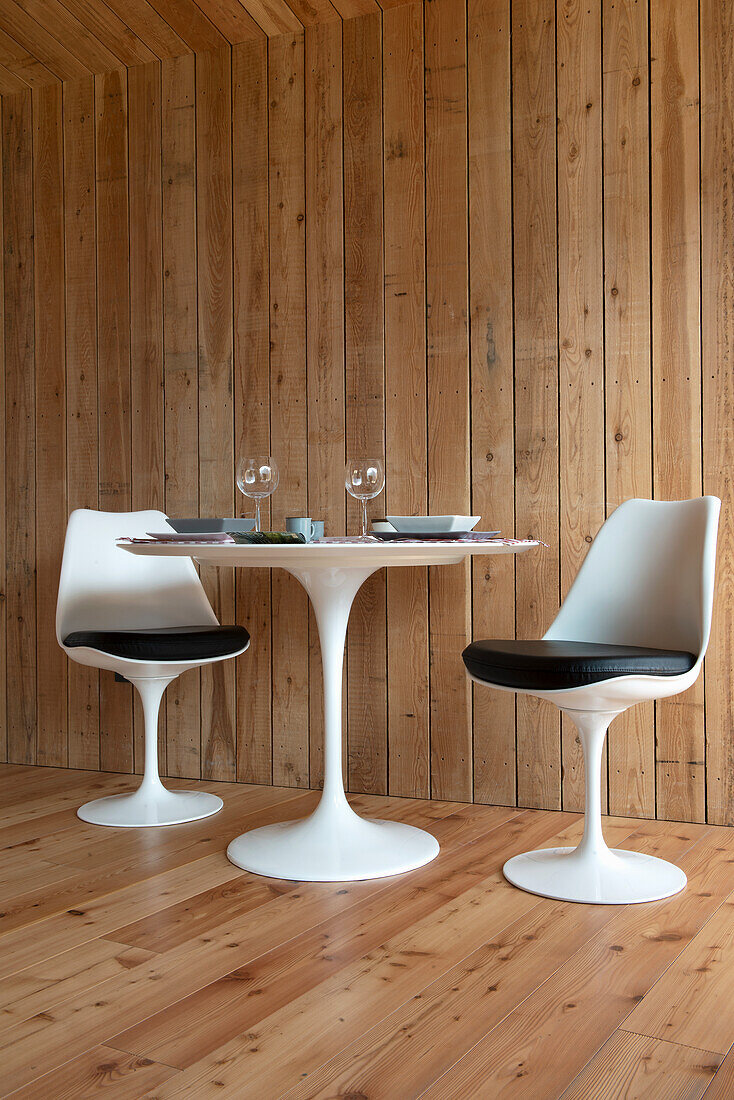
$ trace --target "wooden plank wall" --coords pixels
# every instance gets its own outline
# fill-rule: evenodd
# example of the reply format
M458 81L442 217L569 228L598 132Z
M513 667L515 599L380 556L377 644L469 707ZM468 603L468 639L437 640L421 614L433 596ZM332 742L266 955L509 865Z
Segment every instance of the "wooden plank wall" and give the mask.
M734 740L732 736L734 341L732 195L734 191L734 28L728 0L414 0L344 20L324 9L304 30L229 46L214 35L208 50L5 95L1 103L3 383L0 387L0 433L6 450L0 512L2 756L11 761L131 771L141 766L140 720L128 686L63 661L53 639L54 602L65 515L73 507L160 507L177 514L247 512L233 485L238 453L272 450L282 470L268 518L279 529L287 515L311 512L334 534L356 529L357 511L342 490L345 454L386 451L387 491L371 511L472 511L505 532L541 537L549 547L518 560L476 561L471 569L413 570L372 578L355 605L346 659L345 772L352 790L577 810L583 798L583 772L575 731L550 707L468 686L458 654L471 636L535 636L547 626L605 516L628 496L683 497L711 491L724 497L717 608L705 678L686 696L630 713L610 734L604 797L611 813L734 822ZM308 787L320 783L322 738L318 636L304 596L292 578L265 573L204 577L220 616L248 624L254 645L238 663L188 675L171 687L161 722L161 763L167 774Z

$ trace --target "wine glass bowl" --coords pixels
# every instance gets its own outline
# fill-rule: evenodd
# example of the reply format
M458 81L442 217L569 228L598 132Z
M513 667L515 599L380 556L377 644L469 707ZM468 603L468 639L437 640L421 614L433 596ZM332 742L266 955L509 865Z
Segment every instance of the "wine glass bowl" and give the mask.
M255 528L256 532L261 532L260 502L272 494L278 486L279 480L279 470L276 462L268 455L243 456L238 463L236 480L238 488L243 495L255 501Z
M381 458L354 458L347 462L345 472L345 486L348 493L353 497L361 502L361 515L362 537L367 536L367 514L366 505L367 501L376 497L383 490L385 482L384 466Z

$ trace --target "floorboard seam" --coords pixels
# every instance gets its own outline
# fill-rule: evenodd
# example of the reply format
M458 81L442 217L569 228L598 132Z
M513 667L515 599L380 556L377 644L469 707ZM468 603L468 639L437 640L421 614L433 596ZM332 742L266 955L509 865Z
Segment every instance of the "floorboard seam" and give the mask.
M687 1043L682 1043L676 1040L669 1039L665 1039L659 1036L651 1035L646 1032L636 1030L620 1025L616 1030L632 1035L673 1046L696 1051L706 1054L710 1054L714 1056L723 1058L726 1054L723 1052L701 1047Z

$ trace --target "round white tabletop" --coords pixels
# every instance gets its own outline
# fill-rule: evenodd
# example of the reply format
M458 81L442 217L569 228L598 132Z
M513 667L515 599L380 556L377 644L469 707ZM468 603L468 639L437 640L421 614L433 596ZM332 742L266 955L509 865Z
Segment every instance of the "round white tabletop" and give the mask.
M307 591L315 613L321 645L324 694L324 786L320 802L309 818L252 829L233 840L226 851L230 861L246 870L266 876L302 881L348 881L384 877L412 870L432 860L439 852L439 844L431 834L407 824L359 817L347 803L342 776L342 669L348 617L355 596L365 579L383 567L454 565L471 556L520 553L540 544L531 540L388 542L348 539L293 545L258 545L145 542L120 541L119 546L136 555L187 556L212 566L283 568L297 578Z
M147 541L139 542L120 541L118 545L134 554L161 556L185 556L216 566L300 569L308 566L341 567L369 566L371 572L386 566L411 566L457 564L469 556L519 553L540 544L534 540L440 541L406 541L381 543L376 540L335 540L299 544L243 545L230 543L162 542Z

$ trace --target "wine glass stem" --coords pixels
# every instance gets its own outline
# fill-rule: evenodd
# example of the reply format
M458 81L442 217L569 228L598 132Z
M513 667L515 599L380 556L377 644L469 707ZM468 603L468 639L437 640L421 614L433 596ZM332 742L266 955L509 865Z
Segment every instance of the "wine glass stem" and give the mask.
M366 499L361 499L362 511L362 537L366 537L367 533L367 512Z
M255 522L255 531L260 533L261 529L260 499L256 497L255 504L256 511Z

